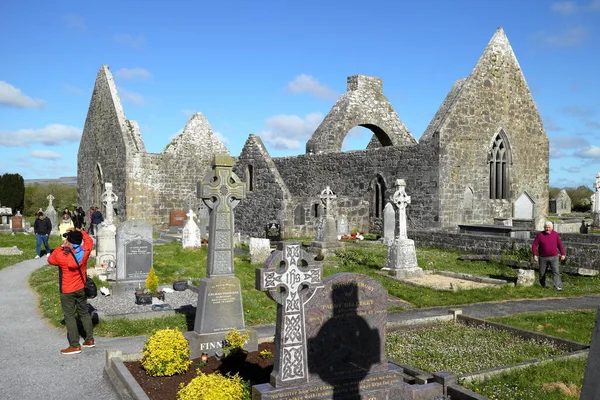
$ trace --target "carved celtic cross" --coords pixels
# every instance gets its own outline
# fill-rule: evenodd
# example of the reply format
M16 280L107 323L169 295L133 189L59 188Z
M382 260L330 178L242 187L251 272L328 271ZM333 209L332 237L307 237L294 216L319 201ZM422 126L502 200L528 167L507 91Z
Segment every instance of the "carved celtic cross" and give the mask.
M49 200L49 204L48 208L52 208L53 206L53 200L56 198L51 194L50 193L47 197L48 202Z
M277 302L277 315L275 343L276 347L273 371L271 375L271 384L276 387L295 386L308 381L307 345L305 324L304 305L311 299L317 288L323 287L322 278L322 268L314 265L309 265L307 261L311 259L301 248L300 244L284 243L279 243L277 250L273 252L262 268L256 268L256 289L267 292L270 298Z
M114 223L113 222L114 211L113 204L118 200L118 196L112 191L112 183L108 182L104 184L106 191L102 194L101 199L102 203L105 204L106 221L110 224Z
M319 197L325 208L325 217L329 217L330 213L330 205L331 201L337 198L337 194L336 196L332 190L331 190L329 186L327 186L321 193Z
M406 208L408 204L411 204L411 197L407 195L405 190L406 184L404 179L397 179L395 184L396 188L395 193L391 196L390 200L395 204L398 209L399 215L398 219L399 229L399 239L406 239L407 235Z
M233 275L234 271L233 254L233 210L245 196L245 185L232 170L233 161L229 155L214 155L212 170L205 175L198 189L199 196L210 210L209 229L209 237L207 261L207 276L212 277L216 275Z

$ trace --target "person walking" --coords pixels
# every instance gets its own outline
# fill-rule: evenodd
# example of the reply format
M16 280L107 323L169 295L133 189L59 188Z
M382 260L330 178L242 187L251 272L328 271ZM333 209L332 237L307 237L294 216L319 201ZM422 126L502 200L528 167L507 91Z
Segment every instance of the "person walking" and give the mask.
M50 247L48 243L48 239L50 234L52 230L52 224L49 218L46 217L43 212L39 212L37 217L34 223L34 232L36 236L36 259L40 258L41 254L41 245L43 242L47 257L50 253Z
M69 347L60 350L61 354L67 355L81 353L81 347L90 348L95 347L92 319L88 311L87 298L84 289L84 281L87 277L87 264L93 245L92 239L86 232L79 229L68 230L64 235L65 239L62 245L54 250L48 259L48 264L59 266L59 281L60 301L68 334ZM85 333L84 342L80 345L80 336L77 321L77 317L81 321Z
M555 290L562 291L562 283L559 268L559 251L561 261L565 259L565 251L562 242L558 233L553 230L553 223L548 220L545 224L544 231L538 233L532 245L532 253L536 262L539 260L539 280L542 287L546 288L546 274L549 267L552 268L553 280Z

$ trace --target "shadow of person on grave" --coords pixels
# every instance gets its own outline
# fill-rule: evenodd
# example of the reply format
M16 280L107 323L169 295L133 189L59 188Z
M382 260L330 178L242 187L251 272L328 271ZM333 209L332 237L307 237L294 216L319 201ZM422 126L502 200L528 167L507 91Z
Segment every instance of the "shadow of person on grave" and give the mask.
M372 365L381 363L380 345L380 337L378 329L371 329L363 317L356 314L359 303L357 284L353 282L335 287L332 291L331 296L333 311L333 315L320 329L317 336L308 340L307 349L308 366L310 374L319 376L321 380L333 386L333 400L357 400L361 399L359 386L361 381L367 376Z

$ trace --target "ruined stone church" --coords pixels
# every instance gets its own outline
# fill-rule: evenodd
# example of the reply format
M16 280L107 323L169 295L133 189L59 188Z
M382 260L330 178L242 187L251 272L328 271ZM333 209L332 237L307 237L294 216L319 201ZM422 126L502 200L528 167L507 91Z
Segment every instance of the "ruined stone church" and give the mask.
M322 213L319 194L328 185L337 196L335 216L346 221L348 228L366 232L381 232L384 207L393 193L396 179L405 179L412 202L407 211L409 228L451 228L461 224L493 224L495 219L528 220L540 230L548 212L549 142L538 111L515 55L503 30L498 28L468 77L456 81L427 128L418 141L411 135L385 96L382 79L360 75L347 78L347 91L340 97L306 144L306 155L276 158L270 156L260 137L250 134L238 158L234 157L234 170L246 184L246 197L235 209L236 232L264 238L266 225L274 222L280 225L284 237L313 236ZM108 66L103 66L98 74L78 154L79 203L85 206L99 205L104 182L111 182L119 199L116 205L119 220L144 219L158 227L166 227L170 210L185 208L187 198L196 192L196 185L208 171L213 154L229 152L213 133L206 119L200 113L193 116L184 129L160 154L147 154L137 124L126 119ZM341 152L342 143L349 130L358 125L374 132L366 150Z

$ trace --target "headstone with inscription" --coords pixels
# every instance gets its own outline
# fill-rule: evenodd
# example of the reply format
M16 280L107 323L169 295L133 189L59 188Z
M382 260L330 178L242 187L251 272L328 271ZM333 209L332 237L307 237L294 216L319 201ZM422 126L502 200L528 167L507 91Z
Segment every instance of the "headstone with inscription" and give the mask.
M187 212L184 210L170 210L169 226L169 230L173 232L181 232L182 229L187 219Z
M271 247L269 239L259 238L250 238L249 244L250 260L251 264L263 264L271 254Z
M25 231L25 227L23 221L23 217L19 211L16 212L18 213L11 218L12 224L12 230L15 231L21 232Z
M196 215L191 208L187 215L188 217L183 228L182 233L182 237L181 242L183 248L197 248L201 247L201 242L200 229L194 219Z
M383 270L389 271L389 274L402 279L414 276L419 276L423 274L423 270L418 266L414 241L407 238L407 227L406 208L411 202L411 197L407 195L405 188L406 184L402 178L396 181L396 192L390 197L391 202L395 204L398 211L398 234L394 240L388 246L386 265Z
M268 223L265 227L265 232L266 238L270 240L270 241L277 242L281 241L281 229L280 224L275 222L270 222L272 223Z
M191 358L199 357L203 352L212 355L221 349L226 332L234 328L242 332L246 332L241 294L240 280L234 274L234 258L233 233L234 229L233 210L245 196L245 185L232 170L233 160L229 155L215 155L212 164L212 168L198 185L198 195L210 210L209 235L206 278L202 278L198 287L189 284L190 289L198 293L198 299L194 330L185 334L189 342ZM244 348L248 350L257 350L258 345L255 331L248 330L250 337Z
M597 310L595 326L593 331L591 344L589 350L585 374L581 394L580 400L596 400L600 399L600 308Z
M388 363L385 354L385 328L387 312L387 293L379 281L364 275L349 273L336 274L320 282L320 268L312 266L301 250L290 249L282 244L281 250L274 253L261 270L257 271L257 288L268 291L269 296L279 303L276 326L276 350L274 356L274 367L270 383L253 386L253 400L294 399L377 399L403 399L430 398L443 393L443 387L438 384L412 386L403 382L406 377L399 367ZM426 392L425 396L413 397L417 391ZM286 268L282 271L279 263L283 261Z
M52 225L52 228L51 235L59 235L59 232L57 213L53 205L53 201L55 197L51 194L47 196L47 200L49 201L49 205L48 206L44 212L45 216L49 219Z
M348 234L348 225L347 220L343 217L337 221L337 233L338 237L341 236Z
M12 209L9 207L3 206L5 207L0 207L0 231L10 231L11 229L11 220L9 219L12 214Z
M114 292L132 292L139 287L144 288L147 276L153 264L153 230L152 225L140 220L130 220L122 223L117 227L116 235L117 259L116 266L117 270L116 275L116 281L113 285Z

